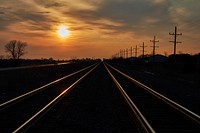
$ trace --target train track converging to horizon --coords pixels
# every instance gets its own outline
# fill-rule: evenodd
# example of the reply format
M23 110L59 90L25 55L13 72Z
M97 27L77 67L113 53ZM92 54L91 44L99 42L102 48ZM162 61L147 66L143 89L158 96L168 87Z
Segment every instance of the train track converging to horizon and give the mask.
M160 132L199 132L200 130L200 116L196 114L188 109L175 102L168 98L157 92L153 89L145 85L124 73L108 64L104 65L108 67L106 67L114 81L122 93L122 95L125 95L126 99L131 102L130 107L133 108L133 112L137 111L138 109L142 112L143 116L145 119L141 121L148 121L148 123L143 125L145 126L149 124L150 125L149 129L151 128L155 130L153 131ZM133 106L137 106L137 108L131 107ZM110 70L108 69L109 66Z
M10 131L16 132L29 128L30 124L32 121L34 122L45 113L51 108L64 96L75 86L88 75L91 71L95 69L99 64L95 64L90 66L63 77L45 85L29 92L16 97L9 100L0 104L1 110L0 108L1 114L0 113L1 119L1 128L2 132L12 132ZM28 110L30 112L25 112Z
M200 116L194 113L188 109L173 101L138 81L105 62L101 63L96 63L56 80L38 88L6 101L0 102L0 133L13 132L100 132L178 132L200 132Z

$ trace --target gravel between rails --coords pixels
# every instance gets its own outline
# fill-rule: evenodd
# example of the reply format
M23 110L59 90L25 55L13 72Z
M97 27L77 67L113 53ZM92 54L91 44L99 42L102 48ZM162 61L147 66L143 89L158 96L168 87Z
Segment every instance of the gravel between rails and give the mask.
M140 127L132 120L136 119L131 115L127 106L121 98L121 96L112 81L102 63L98 68L93 71L87 78L76 87L57 105L40 121L36 123L33 127L28 130L28 132L85 132L89 133L113 132L117 133L120 132L141 132Z

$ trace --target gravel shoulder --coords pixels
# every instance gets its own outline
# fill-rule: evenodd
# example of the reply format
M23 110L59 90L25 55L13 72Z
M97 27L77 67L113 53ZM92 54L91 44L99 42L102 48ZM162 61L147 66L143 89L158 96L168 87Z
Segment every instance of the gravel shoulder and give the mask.
M172 79L167 78L157 74L149 73L144 72L135 70L136 69L131 68L131 66L119 64L110 64L113 66L132 77L133 78L148 86L156 91L169 98L178 103L191 110L199 115L200 115L200 102L199 104L200 98L200 89L197 87L187 83L188 82L184 82Z
M25 93L42 86L57 79L67 75L76 71L84 68L94 63L85 62L81 62L79 63L74 63L61 65L49 66L43 67L39 67L23 69L16 70L0 71L0 82L1 80L0 89L0 102L2 102L14 97L18 96L21 94Z

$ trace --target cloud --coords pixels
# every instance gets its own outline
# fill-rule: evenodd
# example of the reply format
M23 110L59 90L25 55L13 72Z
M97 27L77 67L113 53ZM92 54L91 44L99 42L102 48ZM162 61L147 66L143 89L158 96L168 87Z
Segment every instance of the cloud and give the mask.
M198 37L200 34L199 30L200 28L200 14L197 12L200 12L200 1L198 0L189 0L191 1L185 0L180 0L176 1L173 1L169 11L171 16L172 21L177 25L179 25L181 28L183 33L186 38L192 38L193 40L197 40L200 38Z
M107 1L101 1L101 2L95 10L72 9L63 12L65 14L85 23L89 24L92 26L98 26L102 28L103 29L108 29L120 32L138 32L138 34L144 34L144 32L147 32L139 29L150 29L151 31L155 31L155 28L159 29L158 25L161 26L165 25L169 23L172 23L170 18L169 9L171 5L170 1L163 0L159 2L154 2L150 0L137 0L139 1L133 0L134 1L128 0L111 0ZM121 25L116 26L112 24L108 24L104 22L100 22L100 20L105 20L113 23L117 23ZM148 25L151 24L150 26ZM151 28L152 25L152 30Z
M156 4L162 4L166 2L168 0L151 0Z
M57 19L55 19L55 17L50 16L51 12L47 10L43 9L42 9L40 5L34 4L34 2L30 0L31 1L25 1L17 0L14 2L5 2L4 0L4 6L1 6L0 8L0 12L7 12L2 15L2 17L0 17L0 26L1 32L6 31L11 33L20 34L26 36L32 37L33 36L37 36L37 35L41 37L44 36L50 36L48 35L47 35L46 31L50 31L52 30L52 26L56 23L58 23Z
M48 14L52 12L46 11L39 11L41 12L36 12L39 13L44 14Z
M193 20L193 18L200 15L192 16L190 14L198 14L194 12L199 11L199 2L196 4L189 5L187 0L178 1L166 0L90 0L86 1L78 0L70 1L72 0L31 0L27 1L23 0L17 0L14 2L9 2L3 1L3 6L0 6L0 15L7 15L3 18L0 18L1 22L0 24L0 28L4 28L15 23L20 23L24 21L31 21L35 23L33 27L29 30L34 30L36 25L39 24L39 29L42 26L49 29L46 25L50 26L54 24L58 24L60 22L65 22L72 26L71 30L85 29L85 30L89 29L90 30L95 28L104 29L121 32L131 32L136 33L141 35L145 32L154 32L162 27L164 31L168 29L168 25L173 25L184 22L189 19ZM46 24L49 22L53 24L50 25ZM78 20L78 23L73 23Z
M157 25L161 26L165 24L170 22L168 11L169 5L170 7L170 2L165 0L153 0L155 1L147 0L108 0L110 1L104 0L97 1L95 0L90 0L86 2L83 2L79 0L71 1L57 0L56 2L53 0L37 0L23 1L21 0L21 5L12 9L9 13L10 13L10 18L9 16L6 18L11 19L8 23L1 24L0 27L7 27L8 25L12 25L12 23L19 23L25 21L33 21L36 23L41 24L41 22L56 21L56 19L68 19L69 17L91 26L92 27L84 29L92 29L97 27L101 29L110 29L111 31L128 32L137 32L143 34L143 31L139 28L145 28L149 29L149 24L156 26ZM72 23L72 29L79 29L74 27L81 27L79 26L74 26ZM6 6L12 6L8 1ZM47 8L46 12L42 7ZM24 8L32 6L30 8ZM58 21L54 23L59 23ZM51 15L54 14L54 17ZM39 9L39 11L35 11Z
M93 43L98 44L99 40L109 42L114 41L119 42L119 40L123 42L128 38L134 38L135 40L144 41L143 39L149 40L154 35L158 36L158 40L168 40L172 39L168 36L168 32L172 32L175 25L179 28L185 38L189 37L197 40L200 33L198 29L200 29L200 1L198 0L157 0L88 0L86 1L80 0L12 0L0 0L0 31L3 35L4 32L12 33L17 36L18 35L26 36L26 38L46 38L55 36L54 32L55 32L58 25L63 24L67 25L72 34L71 40L77 40L82 43Z

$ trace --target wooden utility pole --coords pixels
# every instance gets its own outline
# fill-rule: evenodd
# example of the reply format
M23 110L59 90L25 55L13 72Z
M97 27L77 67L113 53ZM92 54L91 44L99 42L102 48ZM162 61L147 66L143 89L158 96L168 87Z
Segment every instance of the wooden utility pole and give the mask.
M156 37L155 35L153 40L151 40L149 41L153 43L153 46L151 46L153 49L153 56L154 58L156 48L160 47L158 46L156 46L156 42L159 42L159 40L156 41Z
M126 58L128 58L128 49L126 47Z
M130 56L132 59L133 53L133 48L131 46L130 51Z
M115 55L114 53L114 58L118 58L118 53L116 53Z
M139 47L142 47L142 56L144 59L144 54L146 51L145 52L145 47L148 47L144 45L144 41L142 46Z
M123 54L122 55L122 50L120 48L120 58L122 58Z
M137 57L138 49L136 44L135 53L135 57Z
M124 60L126 57L126 50L124 48L123 53Z
M178 34L177 31L177 27L175 25L175 32L174 33L170 33L169 31L169 35L173 35L174 37L174 41L170 41L168 42L173 42L174 44L174 56L176 53L176 45L177 43L181 43L182 42L177 42L177 37L178 35L182 35L182 33Z

